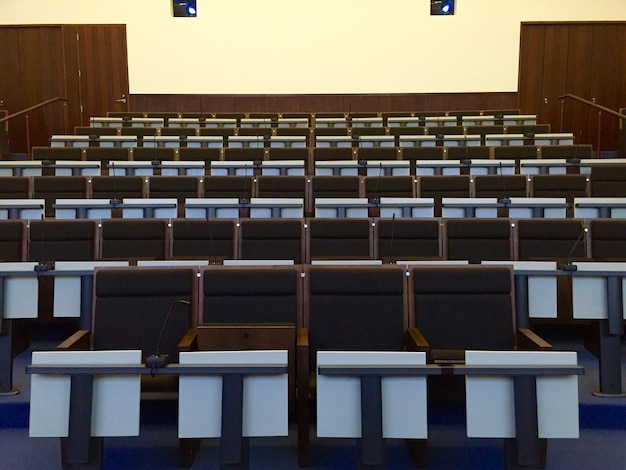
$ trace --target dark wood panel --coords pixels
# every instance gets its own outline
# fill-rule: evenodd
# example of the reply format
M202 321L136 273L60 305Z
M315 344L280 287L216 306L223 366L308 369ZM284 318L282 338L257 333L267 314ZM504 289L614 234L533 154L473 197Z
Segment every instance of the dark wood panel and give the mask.
M621 24L618 29L618 43L615 57L616 63L615 102L623 115L626 111L626 24ZM626 157L626 120L623 120L619 130L619 149L621 157Z
M6 109L10 114L24 108L25 98L23 89L20 85L19 55L18 40L18 30L14 28L0 28L0 44L4 44L0 49L0 68L2 75L0 81L0 102L2 102L2 108ZM25 121L24 116L13 120L6 125L9 131L8 138L12 146L25 141Z
M591 73L591 67L593 48L593 24L571 24L569 30L569 43L567 77L567 93L571 93L586 99L590 99ZM567 99L564 104L564 123L562 131L569 131L575 134L577 142L589 142L589 128L588 123L589 107L579 102Z
M591 100L603 106L617 110L619 105L615 100L616 66L615 55L617 48L617 40L618 24L602 24L593 26L593 50L591 66L591 75L590 86ZM599 118L597 110L591 110L589 117L590 141L595 146L598 141L603 149L616 149L618 141L618 120L604 112ZM600 134L600 140L598 136L598 130Z
M540 114L542 106L543 90L543 86L542 81L543 77L545 33L546 25L528 24L522 23L521 31L520 46L519 79L518 85L519 97L519 107L523 113L530 114Z
M116 100L128 95L128 80L126 38L126 30L124 25L81 25L76 28L79 35L78 48L80 75L80 81L81 103L83 107L83 125L88 125L89 116L104 116L109 111L126 111L129 103L121 103Z
M560 118L561 114L560 103L558 97L564 94L566 89L568 69L569 25L551 25L546 27L544 44L543 75L542 79L543 87L543 96L541 113L538 114L538 120L542 123L550 124L552 129L558 129L560 126Z
M66 103L67 111L68 133L73 132L75 127L83 124L82 116L79 97L80 93L79 67L78 62L77 31L74 25L63 26L63 31L65 66L65 82L66 96L70 100Z
M498 92L494 93L383 94L358 95L354 94L334 95L170 95L135 94L131 96L131 111L158 112L255 112L301 112L305 113L328 112L356 112L431 111L477 110L490 109L515 109L518 105L517 92Z

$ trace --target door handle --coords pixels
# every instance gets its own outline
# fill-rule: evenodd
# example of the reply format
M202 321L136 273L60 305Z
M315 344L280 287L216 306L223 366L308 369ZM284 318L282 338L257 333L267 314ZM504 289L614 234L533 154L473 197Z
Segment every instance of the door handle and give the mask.
M120 103L124 103L124 105L127 101L125 93L124 95L123 93L121 99L116 100L116 102Z

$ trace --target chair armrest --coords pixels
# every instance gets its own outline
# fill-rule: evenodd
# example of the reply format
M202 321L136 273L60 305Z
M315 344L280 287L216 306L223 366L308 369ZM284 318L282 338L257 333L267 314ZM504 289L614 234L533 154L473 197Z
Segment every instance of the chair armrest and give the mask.
M197 350L197 329L189 329L185 334L179 343L178 348L179 352L186 352L193 351Z
M78 331L58 345L55 349L60 350L90 350L91 346L90 342L91 332L90 330L78 330Z
M430 346L428 342L419 329L415 328L410 328L407 330L406 341L406 348L408 351L419 352L430 352Z
M517 349L528 350L535 350L539 349L541 350L552 349L551 345L529 329L525 328L519 328L516 335L517 343Z

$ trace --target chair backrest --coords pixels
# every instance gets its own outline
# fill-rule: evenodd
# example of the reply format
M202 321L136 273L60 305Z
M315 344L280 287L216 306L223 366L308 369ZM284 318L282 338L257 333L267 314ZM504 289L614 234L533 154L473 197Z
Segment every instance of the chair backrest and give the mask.
M517 160L522 159L535 159L539 158L539 147L523 145L521 146L498 146L494 147L494 159L513 159Z
M265 158L265 150L262 148L234 148L228 147L224 149L223 156L225 161L263 161ZM253 170L252 168L249 168L250 174L252 174Z
M360 180L358 176L313 176L311 179L311 195L313 200L316 198L344 197L355 198L360 196Z
M32 160L48 160L50 161L65 160L79 161L82 160L83 149L74 147L33 147L32 152Z
M236 176L208 176L204 178L204 198L249 198L255 195L255 185L253 176Z
M444 257L449 260L467 260L473 264L488 260L513 260L512 230L510 221L504 218L492 219L471 218L445 219L444 226Z
M400 218L396 219L379 219L376 224L377 259L413 259L420 258L435 259L441 257L441 235L439 219L421 219Z
M233 220L217 219L208 220L200 219L174 219L172 223L172 258L229 259L235 258L235 226Z
M433 349L440 350L494 349L498 350L515 348L514 288L512 268L500 266L464 265L466 266L419 266L411 268L409 281L410 289L409 303L410 315L410 326L418 327Z
M178 354L177 345L188 329L194 326L197 313L197 280L196 276L197 268L101 268L96 270L94 285L95 292L93 316L92 347L97 350L112 349L142 349L142 359L156 352L160 331L165 323L167 313L171 306L170 317L164 329L160 353L169 354L171 362L177 362ZM192 305L173 304L178 300L188 300Z
M239 259L280 259L293 260L295 264L302 264L305 260L304 228L302 219L242 219L240 223L240 244Z
M397 147L362 147L357 150L357 160L399 160L399 153Z
M181 147L179 150L179 161L203 161L207 162L214 161L219 161L221 156L221 150L218 148L201 148Z
M527 197L527 178L523 175L478 175L474 177L474 193L475 197L495 197L499 198L508 197Z
M0 220L0 262L20 262L25 260L26 250L26 226L25 221L19 220Z
M145 147L137 147L132 149L132 157L134 161L171 161L175 160L175 152L174 148L167 148ZM131 129L137 129L136 127Z
M454 175L450 176L442 175L435 175L431 176L422 176L418 178L418 197L427 198L433 198L435 203L434 214L437 218L441 216L441 205L443 197L470 197L470 179L469 175Z
M166 244L167 220L163 219L106 219L102 221L101 236L101 259L166 259Z
M353 160L353 149L346 147L338 147L324 148L316 147L313 152L314 162L322 161L345 160Z
M127 198L140 198L145 196L144 181L146 180L140 176L95 176L91 178L91 197L94 199L107 199L116 198L120 199Z
M302 293L300 269L293 266L249 267L227 266L213 266L202 268L201 284L201 310L199 323L222 324L275 324L280 323L302 326Z
M568 260L586 258L586 242L584 221L580 219L545 219L536 218L532 219L521 219L517 221L516 227L517 259L522 260L532 260L547 259Z
M479 159L490 159L490 147L486 146L466 146L460 147L446 147L446 158L451 160L455 160L472 159L472 158Z
M18 176L7 176L5 177L0 177L0 198L5 199L27 199L30 195L30 180L28 177Z
M86 261L96 259L97 248L96 237L97 223L92 220L48 220L42 221L34 220L29 222L29 235L27 260L32 261L46 262L59 261Z
M414 177L410 176L369 176L364 177L365 197L371 198L390 197L398 197L411 198L415 197Z
M591 167L590 182L590 193L591 197L623 197L626 193L626 165L595 165Z
M57 198L73 198L82 199L87 197L88 191L88 181L86 177L78 176L37 176L33 178L33 198L40 198L45 200L45 215L52 218L55 213L54 205Z
M257 193L258 197L277 198L298 198L305 199L307 190L307 179L303 176L291 176L284 175L280 176L259 176L257 179Z
M594 219L589 222L591 250L591 258L595 261L599 261L626 260L626 220L622 219Z
M195 198L199 197L199 178L194 176L151 176L148 180L148 195L152 198L178 198L178 206L183 206L186 198Z
M268 159L276 161L277 160L284 160L305 161L305 167L307 166L309 159L309 149L307 148L289 147L285 148L277 147L271 147L268 152Z
M371 259L372 255L371 232L371 224L369 219L362 219L352 218L342 219L312 218L308 220L307 241L307 251L309 260L334 258L349 259L353 258L362 259Z
M305 306L304 318L309 330L309 342L310 364L313 368L316 363L316 352L322 350L342 350L403 351L406 328L407 327L405 287L405 270L399 266L384 265L386 266L309 266L305 267Z

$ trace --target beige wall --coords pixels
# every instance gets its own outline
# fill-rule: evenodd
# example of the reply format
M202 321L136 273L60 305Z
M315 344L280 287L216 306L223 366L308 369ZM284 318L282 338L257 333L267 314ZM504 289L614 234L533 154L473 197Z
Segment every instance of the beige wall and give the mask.
M30 0L26 3L16 0L0 0L0 24L35 24L116 23L127 24L130 91L135 94L170 93L210 94L353 93L511 92L517 90L519 39L520 22L528 21L626 21L626 0L458 0L454 17L430 17L428 0L198 0L198 18L172 18L170 0Z

